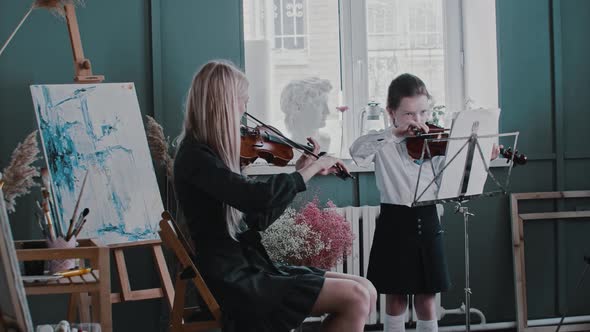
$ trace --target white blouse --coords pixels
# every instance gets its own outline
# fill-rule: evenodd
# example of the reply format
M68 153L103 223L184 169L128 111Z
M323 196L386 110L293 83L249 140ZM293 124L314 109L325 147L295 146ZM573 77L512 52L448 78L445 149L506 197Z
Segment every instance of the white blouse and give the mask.
M397 137L393 133L393 126L384 130L359 137L352 145L349 150L354 161L360 166L367 166L374 160L376 181L380 194L382 203L411 206L415 197L419 197L435 177L434 172L438 173L440 168L444 165L444 156L436 156L429 160L424 160L420 177L419 191L415 193L416 186L420 169L419 160L414 160L409 156L406 145L406 139ZM435 199L437 190L437 183L432 183L424 193L420 200L430 200Z

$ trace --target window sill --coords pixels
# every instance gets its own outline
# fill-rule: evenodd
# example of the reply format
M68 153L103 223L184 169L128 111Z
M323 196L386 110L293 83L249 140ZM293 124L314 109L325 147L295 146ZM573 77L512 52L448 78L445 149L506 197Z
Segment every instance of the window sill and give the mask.
M243 174L255 176L256 175L271 175L283 173L290 173L295 171L295 165L288 165L284 167L281 167L270 165L264 162L256 163L248 167L243 170ZM372 163L366 167L361 167L357 165L352 159L344 159L343 161L346 166L351 173L370 173L374 172L374 164ZM492 161L490 165L491 168L498 168L507 167L510 165L505 158L499 158Z
M252 165L242 170L244 175L269 175L294 172L295 170L295 165L289 165L281 167L270 165L264 162L259 163L257 162ZM348 170L352 173L370 172L374 172L374 165L372 164L367 167L361 167L357 166L355 162L351 159L344 159L343 161Z

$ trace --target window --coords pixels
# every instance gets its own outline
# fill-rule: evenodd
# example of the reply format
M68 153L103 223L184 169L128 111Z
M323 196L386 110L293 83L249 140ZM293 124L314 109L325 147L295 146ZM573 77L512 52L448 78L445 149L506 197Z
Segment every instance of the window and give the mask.
M306 38L305 31L305 20L306 14L304 0L273 0L274 45L274 49L279 50L300 50L305 49Z
M247 111L260 119L276 127L296 142L305 144L307 137L312 136L318 139L324 151L336 154L340 153L342 130L342 120L335 107L341 103L341 78L338 0L307 1L303 0L243 0L244 18L245 60L246 74L250 82L250 100Z
M444 76L444 57L442 0L413 0L399 1L367 0L367 26L369 90L369 98L385 104L388 85L394 77L404 72L413 73L425 81L431 93L444 104Z
M267 121L301 143L310 135L319 139L325 151L348 158L348 147L360 133L360 114L371 100L385 107L388 84L398 75L407 72L415 74L424 80L437 105L445 105L452 110L462 110L466 96L482 106L497 106L497 90L495 34L495 0L482 0L475 3L459 0L329 0L316 1L295 0L244 0L244 26L246 73L251 83L249 112ZM336 106L348 105L349 110L343 113L337 111ZM308 82L313 88L305 90ZM305 120L297 124L296 118Z

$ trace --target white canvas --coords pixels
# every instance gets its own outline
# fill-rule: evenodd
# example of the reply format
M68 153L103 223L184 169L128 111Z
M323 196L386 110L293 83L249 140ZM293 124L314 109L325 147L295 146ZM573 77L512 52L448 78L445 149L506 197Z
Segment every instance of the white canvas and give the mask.
M159 219L163 207L148 146L135 89L133 83L111 83L101 84L33 85L31 90L45 155L52 180L57 209L62 227L67 229L82 182L88 170L88 177L80 205L79 212L88 207L90 211L80 237L99 238L104 244L116 244L158 238L157 232Z

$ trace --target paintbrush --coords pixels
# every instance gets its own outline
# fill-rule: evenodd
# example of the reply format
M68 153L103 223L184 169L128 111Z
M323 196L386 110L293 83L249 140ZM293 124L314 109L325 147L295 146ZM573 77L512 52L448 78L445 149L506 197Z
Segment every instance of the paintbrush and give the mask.
M82 229L82 228L86 222L86 219L84 219L80 225L80 226L74 235L77 237L81 231Z
M51 240L55 240L56 236L56 231L54 228L54 224L52 220L50 211L48 206L48 202L45 198L42 203L43 214L48 227L48 231L49 237ZM44 197L46 193L44 190Z
M48 208L51 214L52 219L54 222L58 236L64 236L63 232L61 222L55 206L53 202L53 198L51 188L51 181L49 176L49 172L47 168L42 168L40 174L41 172L41 177L43 185L42 190L42 194L46 202L47 202Z
M78 236L83 226L86 221L85 217L89 214L89 209L87 208L85 208L76 221L73 233L69 238L70 238L73 236ZM66 240L69 241L69 239Z
M77 214L82 195L85 187L87 178L89 173L89 170L87 170L84 177L76 203L74 209L69 225L67 233L67 237L66 240L68 240L72 237L73 233L72 233L74 226L75 218Z

